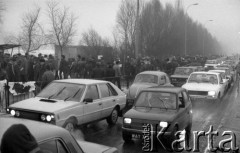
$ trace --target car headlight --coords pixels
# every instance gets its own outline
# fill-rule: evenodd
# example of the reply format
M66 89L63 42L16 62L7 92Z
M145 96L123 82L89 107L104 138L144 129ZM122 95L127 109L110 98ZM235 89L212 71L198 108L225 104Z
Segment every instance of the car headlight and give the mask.
M10 112L13 117L16 113L16 111L15 110L11 110Z
M52 119L50 115L47 115L46 117L46 121L50 122Z
M160 121L159 126L165 128L168 126L168 123L166 122L161 122Z
M216 92L214 91L209 91L208 94L210 96L215 96Z
M124 118L124 123L129 124L131 124L131 118Z

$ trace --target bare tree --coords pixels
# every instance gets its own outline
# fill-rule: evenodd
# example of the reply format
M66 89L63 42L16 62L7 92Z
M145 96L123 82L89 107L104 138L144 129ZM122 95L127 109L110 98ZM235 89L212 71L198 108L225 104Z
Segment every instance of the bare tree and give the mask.
M102 47L110 47L110 43L108 38L103 38L99 35L95 29L91 28L89 30L83 33L82 34L82 39L80 40L80 44L85 45L89 47L89 49L91 49L97 54L99 54L99 50L100 51Z
M117 27L120 34L124 40L125 47L125 51L129 51L132 53L134 53L135 32L136 16L136 5L134 0L122 0L122 1L121 5L117 14Z
M22 19L23 23L21 29L21 31L19 35L20 44L22 45L22 49L26 51L27 53L33 51L40 49L43 46L48 44L48 42L45 36L44 30L40 23L39 24L40 11L41 11L40 7L36 7L36 9L25 14L24 15Z
M47 2L48 10L48 14L51 24L52 27L50 31L50 35L52 38L51 42L52 41L55 44L59 45L61 52L61 56L63 52L63 48L70 44L76 32L75 28L76 26L76 19L77 19L74 15L74 14L69 11L69 8L65 7L61 8L60 3L56 1L52 0L51 0Z

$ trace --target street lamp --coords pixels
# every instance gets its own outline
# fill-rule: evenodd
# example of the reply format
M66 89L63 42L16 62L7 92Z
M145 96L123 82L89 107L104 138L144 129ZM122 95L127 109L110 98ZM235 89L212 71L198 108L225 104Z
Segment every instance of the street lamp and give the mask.
M203 33L203 49L202 53L204 57L204 44L205 46L204 42L205 44L204 38L205 40L205 30ZM204 24L203 26L204 28L206 24L213 21L214 20L207 20Z
M185 29L184 32L185 30L185 34L184 41L185 41L184 45L185 57L187 54L187 22L186 24L187 20L187 13L188 9L192 6L195 6L199 4L197 3L192 4L188 5L187 9L186 7L185 16L185 27L184 25Z

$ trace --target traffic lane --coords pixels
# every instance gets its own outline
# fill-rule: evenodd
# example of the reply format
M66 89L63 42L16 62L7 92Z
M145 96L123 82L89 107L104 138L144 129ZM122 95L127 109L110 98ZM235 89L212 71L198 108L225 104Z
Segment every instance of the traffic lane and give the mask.
M236 86L233 87L227 92L220 102L206 101L205 101L201 99L193 101L192 100L193 106L193 124L192 131L201 131L208 132L211 126L213 127L213 131L218 131L221 126L222 122L227 114L231 111L231 107L236 99L237 99L238 94ZM207 145L207 136L201 136L199 140L199 144L200 152L205 152Z
M104 121L96 122L80 128L84 136L86 141L88 141L101 144L118 148L120 153L135 153L142 152L142 140L134 140L130 143L125 143L122 139L122 118L119 118L117 124L114 126L109 126L104 119ZM234 87L225 95L223 99L220 103L209 101L205 101L199 100L193 101L193 124L192 131L199 131L203 130L203 131L207 132L210 125L213 125L216 129L220 123L223 116L228 111L228 107L236 97L236 88ZM202 153L206 146L206 137L202 137L204 138L200 138L200 150ZM163 148L159 147L159 152L167 152Z

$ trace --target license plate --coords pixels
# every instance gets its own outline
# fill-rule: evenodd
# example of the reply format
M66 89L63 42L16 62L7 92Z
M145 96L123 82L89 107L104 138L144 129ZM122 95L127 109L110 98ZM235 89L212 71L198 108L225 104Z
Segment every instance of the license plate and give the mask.
M141 134L132 134L132 138L139 139L141 139Z

